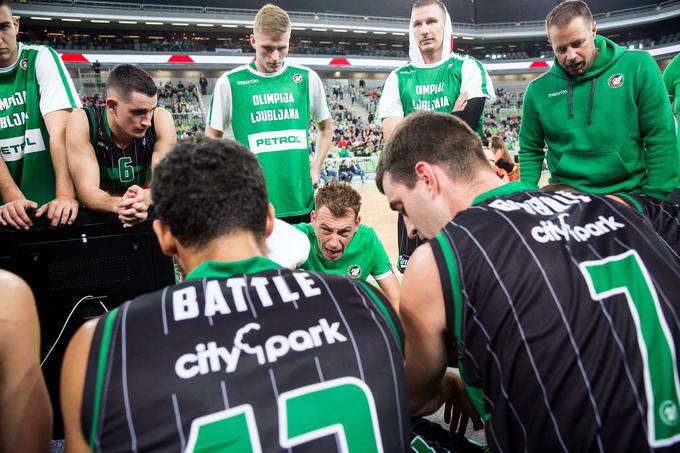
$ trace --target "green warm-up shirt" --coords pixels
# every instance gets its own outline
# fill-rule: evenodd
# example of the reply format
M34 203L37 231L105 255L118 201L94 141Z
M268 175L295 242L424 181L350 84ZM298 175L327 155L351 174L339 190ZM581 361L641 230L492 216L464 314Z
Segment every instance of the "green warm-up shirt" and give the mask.
M313 227L310 223L301 223L293 226L305 234L306 234L310 242L310 250L308 260L299 267L306 270L346 275L353 278L365 280L372 275L377 281L392 275L392 270L388 256L374 229L370 226L360 225L347 247L345 252L339 259L332 261L325 258L319 247L318 240Z
M533 186L538 185L544 158L551 174L551 183L567 183L583 191L598 193L611 193L619 191L643 192L660 199L664 199L677 183L680 173L680 159L675 143L675 134L672 114L658 66L650 55L643 51L630 51L598 35L594 40L599 53L592 67L582 76L570 76L556 61L550 70L529 84L524 99L519 151L521 180Z

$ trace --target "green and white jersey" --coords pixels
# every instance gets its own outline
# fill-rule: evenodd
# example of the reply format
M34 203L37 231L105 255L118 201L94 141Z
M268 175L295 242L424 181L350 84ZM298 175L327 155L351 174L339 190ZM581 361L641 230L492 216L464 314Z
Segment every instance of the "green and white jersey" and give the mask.
M275 207L277 217L303 215L311 212L313 201L313 188L311 182L308 143L308 127L310 119L317 123L330 117L324 89L320 79L315 72L307 68L284 63L282 69L276 73L268 74L257 71L254 63L236 68L222 75L217 81L210 106L208 124L214 129L222 131L231 124L236 140L256 154L264 171L270 200Z
M396 117L403 117L414 111L422 110L427 111L452 112L456 100L462 91L467 91L469 99L483 97L493 102L495 95L494 89L491 79L482 64L472 57L452 52L449 57L433 64L416 64L411 62L391 72L385 83L379 106L379 118ZM476 132L481 133L482 123L482 117Z
M307 261L299 267L303 269L313 271L345 275L352 278L366 280L369 276L373 276L375 280L381 280L393 274L392 268L387 254L374 229L363 224L359 226L354 236L348 245L345 252L339 259L332 261L325 258L319 246L317 237L313 227L310 223L292 225L306 234L309 239L311 247Z
M42 117L52 112L63 109L72 109L80 107L80 101L69 75L57 53L48 46L18 43L18 59L12 66L0 69L0 151L13 179L25 197L41 205L55 198L55 177L49 147L49 135Z

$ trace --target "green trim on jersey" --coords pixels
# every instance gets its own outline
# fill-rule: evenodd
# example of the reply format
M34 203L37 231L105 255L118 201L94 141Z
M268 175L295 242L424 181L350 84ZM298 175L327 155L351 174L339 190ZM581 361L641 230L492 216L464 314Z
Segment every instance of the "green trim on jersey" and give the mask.
M488 91L486 73L480 62L470 56L453 53L438 64L430 66L424 66L408 64L396 70L399 94L403 110L405 116L415 111L434 111L448 113L452 112L455 103L460 94L463 80L463 64L468 60L476 63L480 70L482 79L481 90L485 95L490 96ZM475 132L482 138L483 115L481 114Z
M293 226L306 235L310 243L310 251L306 261L299 268L313 271L344 275L357 279L365 280L370 276L377 278L382 277L389 273L392 269L389 258L374 229L369 226L360 224L356 232L347 246L343 255L336 260L332 261L325 258L320 248L317 236L313 226L309 223L294 224Z
M452 250L444 231L444 230L435 235L436 244L444 257L451 287L454 310L453 328L457 350L461 350L460 342L462 337L462 292L460 287L460 283L457 264ZM461 380L463 381L466 392L470 398L471 402L484 421L488 421L492 415L486 411L485 407L483 390L466 384L462 377L464 374L462 362L458 361L458 367L460 371ZM448 296L444 295L444 302L445 304ZM506 184L505 187L511 184Z
M645 213L645 211L643 207L640 203L639 201L625 193L616 193L612 195L614 195L624 199L628 204L634 208L639 212L643 214Z
M208 278L228 278L236 275L253 274L270 270L281 268L280 265L265 257L259 256L255 256L244 260L229 262L206 261L198 266L192 271L186 275L185 280Z
M116 318L119 308L115 308L106 316L102 338L98 356L94 401L93 403L92 422L90 433L90 438L89 445L94 450L101 414L102 392L108 359L109 355L113 324Z
M508 195L518 192L536 189L527 184L520 181L515 181L500 186L496 188L483 193L474 198L472 202L472 205L478 204L487 200L491 198L496 197Z
M389 311L387 309L383 302L375 293L373 288L369 284L364 281L359 281L360 286L367 292L373 301L382 313L388 322L393 333L398 340L400 347L403 352L404 349L404 340L400 334Z
M72 109L78 108L73 96L69 87L68 79L64 71L61 60L56 52L50 47L46 47L49 51L54 60L56 66L63 86L66 93Z

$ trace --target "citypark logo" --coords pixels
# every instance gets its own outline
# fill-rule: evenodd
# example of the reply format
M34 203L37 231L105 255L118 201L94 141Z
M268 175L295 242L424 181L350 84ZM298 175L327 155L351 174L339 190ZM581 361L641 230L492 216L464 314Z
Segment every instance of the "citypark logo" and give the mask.
M26 71L28 68L28 63L27 59L22 59L19 64L19 65L22 69Z
M298 73L297 73L293 75L293 79L297 84L301 83L302 79L302 75Z

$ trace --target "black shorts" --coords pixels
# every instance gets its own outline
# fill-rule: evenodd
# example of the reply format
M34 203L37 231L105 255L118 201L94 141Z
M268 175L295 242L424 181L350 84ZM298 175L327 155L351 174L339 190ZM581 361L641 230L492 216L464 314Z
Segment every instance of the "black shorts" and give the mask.
M397 262L397 269L402 273L404 273L408 265L410 257L418 246L425 242L417 237L413 239L409 238L408 235L407 229L401 214L399 214L398 217L398 227L397 225L398 232L399 254Z

